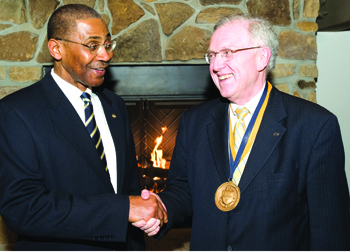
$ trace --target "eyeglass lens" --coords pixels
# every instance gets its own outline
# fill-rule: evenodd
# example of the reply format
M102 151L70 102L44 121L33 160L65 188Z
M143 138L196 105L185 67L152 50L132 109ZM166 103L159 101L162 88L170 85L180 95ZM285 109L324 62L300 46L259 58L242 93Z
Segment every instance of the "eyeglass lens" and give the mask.
M98 54L100 51L101 53L101 51L104 46L107 52L111 52L115 47L116 45L116 41L111 41L113 42L109 42L104 44L97 45L93 45L89 47L91 53L94 54Z
M228 61L232 59L232 55L233 55L232 51L229 49L223 49L225 50L221 50L217 53L213 52L208 52L210 53L205 54L206 62L210 64L211 59L212 61L216 56L217 58L217 54L220 54L220 56L223 61Z

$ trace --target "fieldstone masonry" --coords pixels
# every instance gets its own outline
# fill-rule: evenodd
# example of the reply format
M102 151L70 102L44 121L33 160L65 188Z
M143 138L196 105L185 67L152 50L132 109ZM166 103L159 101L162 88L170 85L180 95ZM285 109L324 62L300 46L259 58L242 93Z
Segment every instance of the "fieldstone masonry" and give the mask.
M248 12L252 14L253 14L265 17L271 21L273 25L280 25L287 26L291 24L291 18L289 4L289 0L278 0L280 1L272 0L249 0L247 3Z
M0 21L5 21L16 24L22 24L27 22L27 14L26 10L25 1L23 0L3 0L1 1L0 2L1 9L0 16Z
M59 4L60 3L56 0L29 0L29 6L31 22L34 28L37 29L41 29L44 25L51 14L56 8Z
M168 40L166 45L165 52L166 60L171 61L177 60L186 61L195 58L199 59L203 57L203 52L206 52L209 46L211 32L192 26L186 26L182 29L176 34L169 40Z
M137 4L132 0L117 0L113 1L109 1L108 5L112 20L112 34L117 34L119 33L124 29L135 23L142 17L145 15L145 11Z
M238 8L224 7L217 7L213 8L209 8L205 9L198 14L196 18L196 23L199 24L215 24L221 18L230 14L240 14L244 13Z
M315 33L318 28L316 21L319 9L319 0L167 0L0 0L0 99L8 94L33 83L43 77L42 65L52 65L53 61L48 51L46 32L48 18L58 6L71 3L81 3L92 7L99 12L107 23L113 37L117 42L112 65L135 64L205 64L204 55L208 47L214 25L219 18L230 13L248 13L257 14L265 17L272 22L280 41L280 46L275 69L270 72L269 79L279 90L316 103L316 82L318 71L316 66L317 50ZM11 233L0 217L0 250L12 250L15 242L15 235Z
M278 37L279 39L279 47L278 56L285 58L300 60L316 60L317 56L317 52L316 37L311 35L304 35L299 33L295 31L286 30L280 32Z
M42 72L36 71L44 65L50 65L53 61L47 47L46 27L48 18L58 6L71 3L82 3L94 8L101 13L104 19L108 24L113 37L118 43L112 64L150 64L154 63L191 64L205 64L203 57L208 47L213 27L219 18L230 13L248 13L257 14L265 17L273 23L280 40L280 47L275 69L269 74L269 79L276 87L285 92L316 102L314 93L316 87L315 79L318 73L315 63L317 56L317 48L315 36L317 29L316 18L318 14L319 6L319 0L190 0L186 1L178 0L169 1L159 0L0 0L1 11L0 16L0 90L8 90L0 93L6 94L15 87L20 88L31 84L42 77ZM313 82L315 85L303 84ZM32 66L37 70L32 71Z
M29 61L34 58L34 55L37 49L38 35L25 31L16 32L1 36L0 37L0 62L5 61L20 61L22 62Z
M162 62L161 45L161 41L159 31L159 25L155 19L150 19L140 23L136 26L127 30L127 31L118 37L116 39L118 46L123 49L115 53L112 63L127 62Z
M170 2L172 3L159 3L155 4L156 11L157 11L162 29L165 35L170 36L173 32L176 29L184 23L194 14L195 10L187 4L174 2Z

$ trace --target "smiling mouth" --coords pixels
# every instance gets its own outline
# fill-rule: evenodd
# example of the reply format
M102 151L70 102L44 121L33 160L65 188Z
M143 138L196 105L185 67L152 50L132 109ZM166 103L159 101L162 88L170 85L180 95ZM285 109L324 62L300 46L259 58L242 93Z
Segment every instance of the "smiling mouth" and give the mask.
M222 81L227 79L233 76L233 74L226 74L228 75L219 76L219 80Z
M94 70L95 75L99 77L103 77L105 73L105 68L92 68L93 72Z

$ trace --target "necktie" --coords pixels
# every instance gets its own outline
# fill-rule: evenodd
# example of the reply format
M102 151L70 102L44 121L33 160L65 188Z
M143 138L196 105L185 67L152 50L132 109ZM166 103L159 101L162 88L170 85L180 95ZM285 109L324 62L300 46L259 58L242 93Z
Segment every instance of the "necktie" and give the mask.
M244 118L250 113L248 109L244 107L242 108L237 108L235 111L237 115L237 119L236 123L234 127L233 139L234 143L234 151L236 155L240 146L246 130L246 126L244 122ZM245 156L243 159L238 165L234 172L233 177L234 182L238 185L239 182L243 172L247 159Z
M80 96L84 103L85 115L85 125L96 148L99 154L101 159L103 162L105 166L105 170L108 171L108 167L107 164L104 150L102 141L101 136L94 117L93 107L91 101L91 97L89 93L83 92L84 93Z

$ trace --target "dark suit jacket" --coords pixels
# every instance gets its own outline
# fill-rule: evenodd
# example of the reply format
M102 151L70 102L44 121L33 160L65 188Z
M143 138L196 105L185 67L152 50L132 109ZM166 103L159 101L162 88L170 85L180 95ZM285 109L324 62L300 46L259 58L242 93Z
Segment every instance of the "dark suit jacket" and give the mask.
M0 214L11 229L18 234L17 250L96 250L113 249L117 250L144 249L143 233L128 223L129 209L129 195L140 195L140 190L134 143L128 120L125 104L120 97L107 90L97 92L102 104L115 146L117 157L117 194L115 194L108 174L104 170L103 165L84 125L73 107L49 73L40 81L0 100L0 205ZM111 117L114 113L116 118Z
M273 87L263 119L240 182L241 198L236 208L229 212L222 212L215 205L214 196L217 189L221 184L228 181L229 175L228 140L227 132L228 102L217 99L197 106L183 113L180 124L167 182L167 189L160 195L168 210L169 220L165 230L160 233L160 237L177 222L183 221L185 217L192 216L191 250L345 250L350 250L350 230L349 195L344 166L344 153L339 126L336 117L319 105L282 93Z

